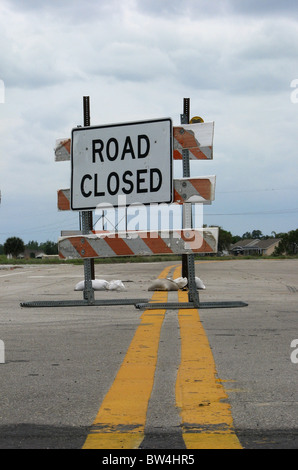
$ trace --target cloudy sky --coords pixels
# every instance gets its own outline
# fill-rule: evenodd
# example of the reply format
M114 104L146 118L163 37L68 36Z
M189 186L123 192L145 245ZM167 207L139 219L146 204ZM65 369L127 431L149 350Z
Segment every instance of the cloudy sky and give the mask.
M270 235L272 231L285 232L298 228L297 141L298 111L298 3L291 0L15 0L0 0L0 187L2 198L0 208L0 244L10 236L19 236L25 241L56 241L62 230L79 229L78 213L57 211L57 189L70 187L70 162L54 162L55 139L70 137L71 129L83 124L82 109L83 96L90 96L91 125L171 117L174 125L179 125L184 97L190 98L191 116L200 115L207 121L215 121L214 160L196 162L191 168L192 176L216 175L216 196L213 204L204 208L204 224L219 225L237 235L256 229ZM178 177L180 168L175 166L175 172Z

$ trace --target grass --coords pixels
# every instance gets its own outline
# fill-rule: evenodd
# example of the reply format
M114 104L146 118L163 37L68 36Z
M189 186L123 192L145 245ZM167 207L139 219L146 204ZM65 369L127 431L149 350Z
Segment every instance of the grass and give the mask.
M161 262L181 260L181 255L155 255L151 256L131 256L104 258L95 258L95 264L131 263ZM41 259L32 258L28 259L7 259L6 255L0 255L0 264L5 265L24 265L33 264L37 265L52 264L68 264L83 265L84 261L80 259L61 260L57 258ZM244 256L240 255L236 256L224 256L208 255L202 256L196 255L194 260L215 260L219 261L226 260L233 260L256 259L260 260L269 259L273 260L292 259L298 259L298 255L289 256L291 255L267 256Z
M131 256L103 258L95 258L95 264L130 263L157 262L181 260L181 256L169 255L158 255L154 256ZM19 259L14 258L12 259L7 259L6 255L0 255L0 264L5 265L22 265L33 264L37 265L42 264L68 264L83 265L84 260L80 259L72 259L64 260L56 258L35 259L37 258Z

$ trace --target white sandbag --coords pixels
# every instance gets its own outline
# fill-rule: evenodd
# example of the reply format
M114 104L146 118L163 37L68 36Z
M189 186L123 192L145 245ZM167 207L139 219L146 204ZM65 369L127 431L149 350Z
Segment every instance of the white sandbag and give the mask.
M92 280L92 287L94 290L101 291L107 290L109 284L108 281L104 280L100 280L94 279L96 280ZM76 284L74 291L82 291L84 290L85 282L84 280Z
M180 277L178 278L177 278L173 280L177 285L179 289L182 289L187 285L188 281L186 277Z
M149 286L148 291L178 291L178 287L176 283L173 280L169 279L157 279Z
M175 278L174 280L180 289L182 289L187 285L188 281L186 277ZM204 284L200 278L196 277L195 276L195 280L196 288L199 289L206 289L205 285Z
M196 277L195 278L196 288L199 289L206 289L205 285L204 284L200 278Z
M93 289L98 291L107 290L109 285L108 281L104 280L100 280L94 279L96 280L92 280L92 285Z
M108 283L108 285L107 290L120 291L125 291L126 289L124 285L121 280L112 280L112 281Z
M77 283L74 289L75 291L79 291L84 290L84 281L79 281L81 282Z

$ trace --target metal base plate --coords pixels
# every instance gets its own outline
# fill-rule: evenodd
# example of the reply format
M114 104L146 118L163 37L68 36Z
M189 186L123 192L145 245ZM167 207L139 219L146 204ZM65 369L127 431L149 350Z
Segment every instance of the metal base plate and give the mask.
M201 309L216 308L230 308L243 307L248 305L247 303L239 301L230 301L208 302L199 302L198 305L193 302L167 302L163 303L155 302L150 302L146 299L104 299L102 300L95 300L91 303L87 300L71 300L49 301L40 301L24 302L20 303L21 307L29 308L40 307L54 307L99 306L128 305L135 305L136 308L141 309L190 309L197 308Z
M248 304L244 302L238 301L220 301L218 302L200 302L198 306L192 302L180 302L156 303L153 302L149 303L140 303L136 304L136 308L143 309L141 308L150 309L190 309L197 308L201 309L216 308L231 308L248 306Z
M30 308L35 307L65 307L88 306L100 306L123 305L134 305L137 303L145 303L149 301L146 299L119 299L115 300L109 299L104 299L102 300L95 300L91 302L87 300L72 300L50 301L40 301L24 302L20 303L20 307L26 307Z

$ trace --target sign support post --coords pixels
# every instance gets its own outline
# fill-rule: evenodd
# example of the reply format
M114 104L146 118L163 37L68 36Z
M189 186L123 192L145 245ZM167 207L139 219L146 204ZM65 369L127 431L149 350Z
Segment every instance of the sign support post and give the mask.
M188 295L189 299L189 302L193 302L196 307L200 306L199 305L199 296L198 292L196 288L195 277L195 271L194 254L187 254L182 256L182 277L186 277L188 280L188 285L189 291ZM192 228L192 203L184 203L183 206L183 228ZM183 149L182 152L183 177L190 177L189 149ZM190 98L184 98L183 105L183 113L181 116L181 124L189 124L190 114Z
M92 285L92 279L95 280L94 269L94 259L85 259L84 262L84 297L91 306L94 302L94 291ZM92 211L82 211L82 231L83 235L89 234L93 227L92 215ZM84 96L83 99L84 126L90 126L90 105L89 96Z

